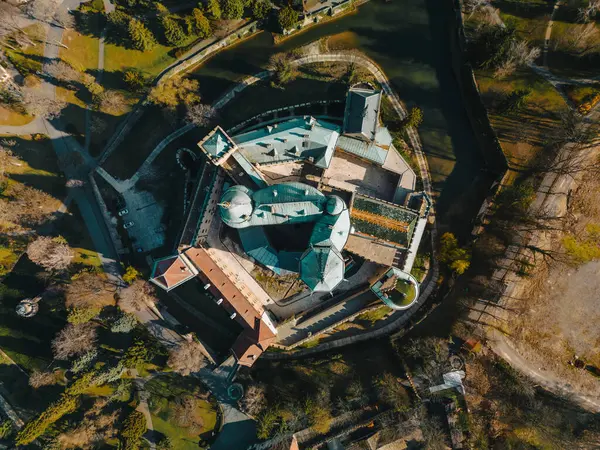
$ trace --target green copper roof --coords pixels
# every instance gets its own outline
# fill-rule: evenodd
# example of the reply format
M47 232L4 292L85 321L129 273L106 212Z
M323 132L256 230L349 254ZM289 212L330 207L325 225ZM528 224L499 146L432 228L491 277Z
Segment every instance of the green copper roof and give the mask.
M208 155L212 159L218 159L230 150L234 145L234 144L222 130L220 127L217 127L207 139L201 143L201 147Z
M339 253L345 245L350 231L350 213L343 200L336 196L326 196L314 187L301 183L293 182L269 186L254 192L241 185L231 187L224 192L219 205L221 217L226 224L234 228L240 229L240 238L246 253L265 266L278 273L283 269L290 271L299 271L303 280L312 290L325 291L332 290L343 279L344 263ZM292 224L302 222L315 222L309 241L311 247L301 256L293 252L278 252L270 243L262 227L269 225Z
M300 160L309 161L322 168L329 167L339 134L340 128L336 125L307 116L308 117L293 119L262 127L233 137L233 141L238 145L239 151L252 163L261 165L288 162Z
M369 140L374 140L378 123L381 97L381 91L371 89L355 88L351 88L347 94L343 128L344 133L360 135Z
M312 291L319 292L331 292L343 281L345 265L341 255L334 247L314 247L306 251L303 255L300 261L300 276L302 280Z

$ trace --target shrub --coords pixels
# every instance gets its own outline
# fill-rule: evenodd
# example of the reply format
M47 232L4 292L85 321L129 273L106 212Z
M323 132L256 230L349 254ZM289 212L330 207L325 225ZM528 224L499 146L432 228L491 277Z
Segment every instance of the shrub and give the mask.
M67 322L74 324L79 324L88 322L99 314L102 308L94 307L77 307L75 308L69 308L67 316Z
M133 314L127 313L123 313L113 322L111 326L110 331L114 333L127 333L134 329L138 323L137 318Z
M131 89L136 92L139 92L143 90L146 84L146 80L142 73L136 70L131 69L124 72L123 80L127 85Z
M282 31L290 29L296 25L299 19L299 15L298 12L288 5L280 9L278 13L278 23Z
M123 279L126 283L130 285L141 276L141 274L138 270L131 266L128 266L125 271L125 274L123 275Z
M78 398L64 393L57 401L52 404L36 418L28 422L18 433L15 442L18 445L26 445L32 442L44 433L48 427L54 423L65 415L75 411L78 404Z
M125 420L123 429L121 435L124 441L124 450L138 450L143 434L147 431L146 419L143 413L134 410Z
M0 439L5 439L9 437L13 432L13 424L11 420L4 420L0 425Z

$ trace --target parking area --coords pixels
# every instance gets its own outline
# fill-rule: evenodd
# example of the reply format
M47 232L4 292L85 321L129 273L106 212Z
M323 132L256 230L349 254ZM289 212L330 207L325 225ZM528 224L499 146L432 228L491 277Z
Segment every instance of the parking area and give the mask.
M162 206L158 204L152 194L147 191L138 191L134 189L130 189L123 193L125 204L121 210L125 209L129 212L121 216L123 227L128 226L127 231L134 244L134 249L140 249L144 252L150 251L163 245L165 241L165 231L161 221L163 210Z

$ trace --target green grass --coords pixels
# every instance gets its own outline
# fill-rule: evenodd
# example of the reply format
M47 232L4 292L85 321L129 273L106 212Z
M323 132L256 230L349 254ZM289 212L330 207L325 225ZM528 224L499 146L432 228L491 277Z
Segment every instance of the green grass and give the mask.
M380 320L386 317L393 310L385 305L376 309L363 313L356 317L355 321L363 321L367 322L371 325Z
M127 48L110 43L105 45L105 70L109 72L123 72L131 68L138 69L147 76L153 78L169 65L177 59L169 54L173 47L168 47L158 44L151 50L147 51L141 51Z
M33 117L28 115L22 114L6 107L0 106L0 125L15 126L19 126L24 125L32 121Z
M59 51L59 58L68 63L78 70L82 72L89 70L96 70L98 66L99 44L99 39L95 37L81 34L74 30L66 30L63 34L63 38L62 43L68 46L68 48L61 47Z
M552 10L554 2L547 0L505 0L494 3L494 7L499 9L501 19L508 25L514 26L519 36L525 39L535 46L542 48L546 29Z

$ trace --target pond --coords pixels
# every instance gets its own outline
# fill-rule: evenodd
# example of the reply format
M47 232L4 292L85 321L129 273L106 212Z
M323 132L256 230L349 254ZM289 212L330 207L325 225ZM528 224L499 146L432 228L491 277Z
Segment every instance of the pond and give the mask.
M424 121L419 131L428 160L435 190L439 193L437 209L441 222L460 234L467 234L470 230L471 219L478 209L490 181L481 171L483 164L451 66L447 24L452 18L452 11L438 0L396 0L386 3L381 0L372 0L359 8L358 12L312 28L275 46L271 35L265 32L215 56L196 69L193 76L198 79L205 102L214 100L236 80L261 71L272 54L291 50L326 36L335 36L329 41L340 47L355 47L377 62L385 72L401 98L408 107L418 106L424 111Z

